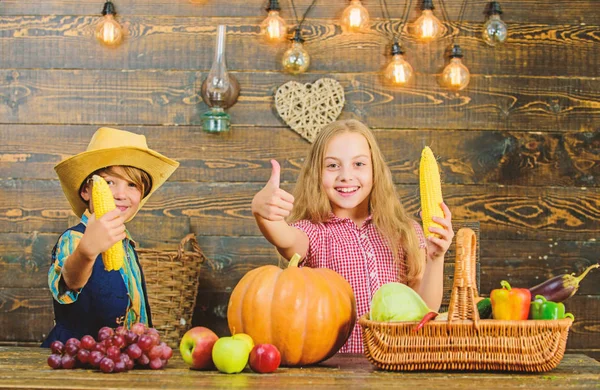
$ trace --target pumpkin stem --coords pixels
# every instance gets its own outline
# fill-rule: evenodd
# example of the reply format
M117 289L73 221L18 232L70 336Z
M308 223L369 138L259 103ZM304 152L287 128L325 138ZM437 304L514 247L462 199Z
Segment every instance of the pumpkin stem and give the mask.
M291 267L298 267L298 264L301 258L301 256L297 253L295 253L290 260L289 265L288 263L288 268Z

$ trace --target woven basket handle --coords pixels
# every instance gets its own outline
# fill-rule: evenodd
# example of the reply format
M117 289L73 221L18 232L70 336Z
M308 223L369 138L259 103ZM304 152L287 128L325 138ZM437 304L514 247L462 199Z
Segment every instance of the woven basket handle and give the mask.
M202 259L201 263L208 262L210 266L214 269L214 263L204 254L197 241L194 233L189 233L181 240L178 247L178 251L177 258L180 259L183 257L185 249L185 245L189 242L192 248L192 251L198 254Z
M186 243L190 242L191 245L193 250L197 252L202 252L199 246L194 233L188 233L180 242L178 248L178 257L182 257L184 250L185 252L185 247Z
M448 327L453 321L462 320L472 320L476 329L478 327L479 317L478 311L475 303L475 299L478 295L476 280L476 254L477 242L475 232L469 228L461 228L456 235L456 254L454 279L449 308L448 319Z

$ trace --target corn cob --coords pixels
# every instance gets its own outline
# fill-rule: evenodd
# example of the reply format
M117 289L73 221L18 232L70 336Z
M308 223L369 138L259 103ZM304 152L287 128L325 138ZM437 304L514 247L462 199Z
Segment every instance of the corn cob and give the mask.
M421 214L424 233L427 238L435 234L429 231L429 226L440 227L442 226L432 221L432 216L445 217L441 205L443 201L442 196L439 170L434 155L429 147L425 147L422 152L421 157L419 171L419 175L421 203Z
M106 213L116 208L112 193L106 181L101 176L93 175L92 199L92 203L96 219L101 218ZM101 254L106 271L119 270L123 265L123 261L125 254L122 242L120 241Z

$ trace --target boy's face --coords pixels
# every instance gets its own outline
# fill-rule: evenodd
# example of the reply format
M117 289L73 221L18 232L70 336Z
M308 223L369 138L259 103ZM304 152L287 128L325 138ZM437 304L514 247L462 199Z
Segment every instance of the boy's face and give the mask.
M322 174L322 184L330 202L334 214L340 218L347 218L358 219L366 217L368 213L369 198L373 184L373 169L370 149L367 141L360 133L346 132L338 135L331 139L326 147L324 155L324 166Z
M115 173L105 172L99 173L107 182L110 189L111 189L116 206L121 211L121 215L126 222L135 215L139 207L142 196L140 189L131 181L124 179L126 176L122 168L118 167L113 167L112 169ZM92 203L90 202L91 198L91 184L86 184L83 188L81 194L82 198L89 204L90 213L94 212Z

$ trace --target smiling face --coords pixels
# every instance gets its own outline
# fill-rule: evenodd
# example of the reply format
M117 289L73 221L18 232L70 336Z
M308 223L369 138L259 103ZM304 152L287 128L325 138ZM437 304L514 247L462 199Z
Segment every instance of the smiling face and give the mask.
M127 179L127 176L123 168L116 166L99 173L107 182L110 189L111 189L116 206L121 211L121 215L126 222L135 215L139 207L142 197L141 189L132 181ZM85 185L82 189L81 194L82 198L89 203L90 213L94 212L92 204L90 201L91 195L91 185Z
M322 184L329 200L334 214L340 218L351 218L359 226L369 214L369 199L373 185L373 171L371 153L368 142L361 134L353 132L344 132L333 137L326 146L323 161Z

